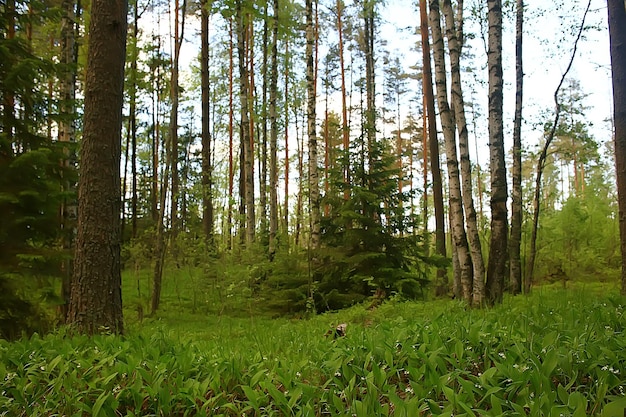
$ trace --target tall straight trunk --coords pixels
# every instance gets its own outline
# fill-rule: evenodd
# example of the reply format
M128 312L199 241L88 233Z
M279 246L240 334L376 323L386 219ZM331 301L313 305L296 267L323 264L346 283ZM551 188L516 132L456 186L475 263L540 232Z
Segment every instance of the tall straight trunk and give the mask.
M137 119L136 115L137 109L137 63L138 57L137 40L139 32L139 26L138 22L139 18L138 5L139 0L135 0L133 6L133 23L132 30L133 48L131 60L130 79L131 85L129 93L130 97L129 108L129 113L130 135L132 152L131 153L131 194L131 238L137 238L138 205L137 182Z
M316 82L314 60L315 32L313 13L313 0L306 0L306 73L307 95L307 124L309 159L309 173L308 177L309 181L310 231L310 243L311 249L316 250L319 246L320 232L320 197L318 171L318 150L316 130Z
M608 0L608 15L612 71L613 103L614 138L619 214L620 237L622 260L621 287L621 294L626 296L626 34L624 30L626 26L626 8L621 0Z
M522 58L523 34L523 18L524 0L516 0L516 40L515 44L516 78L516 94L514 124L513 135L513 141L512 190L511 225L509 248L510 288L511 294L517 294L521 292L522 284L521 247L523 203L522 198L522 149L521 134L523 99L523 62Z
M526 276L524 282L524 292L529 293L532 285L536 252L536 244L540 211L540 202L542 178L548 154L549 148L556 134L556 130L559 123L561 110L561 104L559 100L559 92L572 66L576 55L578 43L582 36L587 16L591 6L591 0L589 0L582 19L574 44L568 65L562 76L553 96L555 104L555 111L554 120L538 159L536 170L535 186L533 204L533 220L528 261L526 271Z
M75 0L64 0L62 5L63 13L61 24L61 51L60 62L63 66L63 71L60 77L60 112L62 117L58 124L58 142L75 143L76 139L75 135L76 91L76 32L76 24L75 26L77 4ZM62 246L64 250L70 250L74 245L74 222L77 216L77 203L74 198L63 198L60 209L60 221L63 234ZM61 295L63 301L62 308L62 318L66 321L71 291L72 261L69 259L62 262L62 272ZM76 159L73 148L69 147L65 150L66 159L61 163L65 168L74 167L76 163ZM62 185L64 192L69 193L75 192L75 186L69 181L64 181Z
M226 235L227 239L227 247L232 248L233 211L234 193L233 195L234 185L234 97L233 93L234 85L234 79L233 75L234 67L234 57L233 51L234 47L232 17L229 21L229 81L228 85L229 105L229 130L228 177L228 200L227 231Z
M501 302L504 288L504 278L506 271L508 233L507 202L507 190L503 122L502 33L502 7L501 0L488 0L488 60L489 82L489 117L488 122L490 158L491 192L491 234L486 286L488 302L492 304Z
M296 202L295 225L295 230L294 243L297 248L300 244L300 241L302 228L303 206L304 186L305 182L301 180L304 178L304 132L300 135L298 113L294 112L294 119L297 146L298 176L299 179L298 184L298 190Z
M443 188L439 155L439 147L437 135L436 113L432 78L430 45L429 38L428 20L426 0L419 0L420 14L420 28L422 44L423 72L423 86L425 107L428 123L428 150L430 154L430 168L432 177L433 203L435 215L435 243L436 253L442 257L446 258L445 216L443 194ZM448 280L445 268L438 268L437 273L437 295L444 295L448 290Z
M262 127L260 144L259 167L260 173L259 177L260 205L261 214L260 215L260 228L264 245L269 242L266 241L269 231L268 206L268 147L268 124L269 120L268 113L268 84L269 72L268 65L269 43L269 27L270 23L269 8L269 2L265 7L265 15L263 32L262 47L263 52L262 63L263 72L262 101ZM269 244L268 246L268 254L269 252Z
M457 158L457 146L455 136L455 121L447 99L447 87L444 42L441 27L441 18L439 8L439 0L430 0L430 25L432 33L435 68L435 80L437 92L437 99L444 136L449 187L449 198L451 229L454 245L459 261L463 299L470 303L472 302L473 278L473 267L465 229L458 159Z
M3 122L2 124L4 133L6 136L6 141L0 141L0 158L10 158L13 154L13 147L15 128L15 96L13 91L3 91ZM7 0L4 8L7 27L6 38L10 40L14 39L16 34L16 9L15 0ZM13 56L8 59L14 60Z
M458 131L459 151L462 180L461 186L468 241L472 259L473 271L472 298L471 303L476 306L480 306L484 300L485 286L484 282L485 270L479 233L478 229L476 212L472 195L473 190L472 185L471 165L470 161L468 132L461 81L460 61L463 35L462 0L458 2L457 6L460 11L455 19L453 8L450 0L444 0L442 4L446 25L446 31L451 67L451 89L453 105L453 110Z
M244 169L246 170L245 175L246 186L245 188L246 212L246 239L249 244L255 240L256 215L255 198L255 175L254 171L255 153L256 124L255 103L255 80L254 57L254 29L250 15L247 16L247 35L245 44L248 56L248 73L250 80L247 88L248 94L248 117L250 126L249 131L249 140L246 148Z
M366 112L365 123L368 146L368 165L371 170L372 162L372 151L376 137L376 120L375 97L375 81L374 58L375 14L374 10L375 0L365 0L363 3L363 11L365 43L364 47L366 72L366 76L365 80L366 86Z
M180 188L180 178L178 168L179 147L178 134L178 116L180 91L179 82L179 68L180 52L182 45L184 32L186 5L186 0L182 0L182 6L179 0L175 0L174 19L174 46L170 84L170 99L171 103L169 127L170 145L169 152L169 156L171 168L171 179L172 183L171 192L171 199L170 210L172 237L175 238L180 228L180 221L178 213L178 209Z
M151 137L152 168L151 189L150 197L151 203L151 215L152 221L156 226L159 216L159 209L158 205L159 201L159 147L161 139L160 136L160 107L159 102L161 82L160 65L156 65L156 73L152 79L152 86L154 90L151 95L152 107L152 121L153 131ZM157 36L157 48L151 59L157 59L160 55L160 37Z
M254 241L255 234L254 179L253 175L254 169L253 139L251 129L250 106L250 76L248 63L249 49L251 47L248 43L250 26L242 8L241 0L236 2L236 18L237 28L236 32L239 63L239 74L241 126L241 145L240 152L242 152L243 160L242 168L243 172L242 184L245 215L245 241L249 244Z
M339 39L338 47L339 47L340 72L341 78L342 116L342 135L344 155L343 162L343 180L347 185L350 181L350 176L349 139L349 132L347 106L347 97L345 75L345 68L343 44L343 31L342 14L344 6L342 0L337 0L337 28ZM350 194L349 187L346 187L344 193L344 199L348 199Z
M288 237L289 215L289 173L290 169L289 156L289 110L289 102L288 98L289 88L289 42L287 38L285 48L285 70L284 75L285 79L284 84L284 95L285 99L284 106L285 127L284 134L285 151L284 166L284 175L285 179L284 182L285 186L284 205L284 232Z
M201 134L202 156L202 179L203 201L202 205L203 215L203 232L208 243L211 243L213 238L214 214L212 191L212 159L210 124L210 109L209 105L210 97L209 56L209 4L208 0L202 0L201 5L201 64L200 68L201 74L201 98L202 104L201 123L202 129Z
M123 319L121 285L120 180L121 137L127 16L128 2L123 0L93 0L91 4L91 15L86 73L83 127L83 137L80 150L79 203L75 260L68 317L68 323L76 332L91 334L102 332L123 333Z
M279 0L273 0L272 34L270 64L269 97L270 142L269 192L270 196L269 243L269 255L271 261L276 253L276 240L278 228L278 166L277 151L278 129L277 101L278 91L278 24Z

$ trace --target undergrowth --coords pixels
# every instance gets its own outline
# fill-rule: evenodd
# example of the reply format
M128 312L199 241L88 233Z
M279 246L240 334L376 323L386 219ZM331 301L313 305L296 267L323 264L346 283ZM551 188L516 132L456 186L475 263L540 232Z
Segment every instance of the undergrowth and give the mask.
M460 301L402 302L392 300L373 310L358 307L305 320L195 316L195 321L154 320L133 324L125 337L106 335L89 338L61 333L11 343L0 341L0 415L7 416L369 416L524 416L584 416L588 415L621 416L626 408L626 341L624 312L626 299L585 291L548 289L526 297L507 298L502 305L490 310L468 310ZM349 323L346 337L334 339L323 336L327 329L341 322Z

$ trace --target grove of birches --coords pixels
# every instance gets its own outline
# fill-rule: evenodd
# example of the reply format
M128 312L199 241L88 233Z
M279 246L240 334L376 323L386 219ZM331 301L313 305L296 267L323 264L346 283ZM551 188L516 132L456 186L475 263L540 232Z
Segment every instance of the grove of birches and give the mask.
M510 296L524 297L544 285L602 282L617 295L626 291L623 269L626 240L626 128L626 6L622 0L557 1L447 0L2 0L0 4L0 338L13 339L66 326L74 333L124 333L125 320L160 316L165 288L173 301L167 308L183 305L210 314L303 318L360 304L373 308L392 300L457 299L471 309L488 309ZM595 75L576 70L578 63L594 59L580 51L597 47L600 55L612 58ZM545 63L546 81L540 86L526 81L525 65ZM588 118L600 100L613 103L600 122ZM589 93L599 84L612 84L612 97ZM528 38L544 49L524 50Z

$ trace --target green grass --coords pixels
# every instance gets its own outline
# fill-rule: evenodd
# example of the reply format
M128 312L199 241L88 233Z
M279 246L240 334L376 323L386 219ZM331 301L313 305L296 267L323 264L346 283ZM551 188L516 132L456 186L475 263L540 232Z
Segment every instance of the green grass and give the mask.
M626 407L626 316L626 300L605 286L589 285L572 289L542 288L529 297L506 298L502 305L490 310L467 310L461 302L439 301L405 303L392 300L371 311L359 306L339 313L326 314L306 320L272 319L262 316L235 317L205 313L199 310L177 315L175 307L141 323L130 320L126 337L107 335L90 338L59 333L11 343L0 341L0 416L201 416L205 415L248 416L431 416L503 416L584 416L589 415L622 416ZM331 326L342 322L348 323L347 337L335 340L322 336Z

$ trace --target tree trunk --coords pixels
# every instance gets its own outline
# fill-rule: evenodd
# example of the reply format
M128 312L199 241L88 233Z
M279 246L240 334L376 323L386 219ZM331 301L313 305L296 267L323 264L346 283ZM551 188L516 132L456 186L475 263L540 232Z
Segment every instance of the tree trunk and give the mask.
M343 45L343 34L342 13L344 6L342 0L337 0L337 28L339 39L338 46L339 50L340 69L341 81L342 113L342 132L344 156L343 161L343 180L347 185L350 181L349 137L349 133L347 107L347 98L345 78L345 67ZM349 187L346 187L344 193L344 199L348 199L350 194Z
M61 52L60 61L64 69L60 77L60 112L62 116L58 124L58 142L75 143L75 129L76 71L75 67L77 58L76 49L76 9L77 5L75 0L65 0L62 5L63 13L61 24ZM75 220L77 216L77 206L74 198L70 199L64 198L60 208L60 219L63 236L62 246L64 250L69 250L74 247L75 233ZM72 260L63 260L62 269L61 296L63 301L62 308L62 320L66 320L69 306L71 289L70 288L73 265ZM68 147L65 152L67 158L61 163L65 167L76 167L76 156L73 148ZM75 193L75 184L69 181L64 181L62 185L65 193Z
M229 21L229 81L228 85L229 105L229 142L228 173L228 203L227 226L227 248L232 248L233 221L234 189L234 96L233 92L234 86L234 79L233 75L234 67L234 57L233 51L234 47L232 17Z
M201 72L201 92L202 110L201 121L202 129L201 133L202 155L202 160L203 220L203 230L207 243L211 244L213 239L213 232L214 216L212 192L212 175L210 121L210 110L209 106L210 92L209 69L209 4L208 0L202 0L201 5Z
M236 6L237 40L237 44L239 63L239 69L241 128L241 146L240 151L243 155L243 161L242 168L243 176L242 180L245 216L245 241L249 244L253 242L255 237L254 192L254 179L253 175L254 169L253 139L251 130L250 113L250 76L248 68L248 54L249 50L248 39L249 24L242 8L241 1L237 1Z
M269 257L271 261L276 253L277 242L276 242L278 227L278 167L277 150L278 128L277 104L278 88L278 24L279 0L273 0L272 36L271 45L270 73L269 90L269 108L270 130L270 165L269 169L270 195L269 248Z
M307 125L309 156L309 173L310 223L310 246L313 251L319 247L320 233L320 197L318 171L318 151L316 129L316 82L314 62L314 55L315 35L313 15L313 0L306 0L306 69L307 91Z
M284 95L285 98L284 103L285 130L284 131L285 154L284 165L284 182L285 186L284 205L284 227L283 229L286 236L288 236L289 216L289 173L290 169L289 156L289 110L289 87L289 42L287 38L285 48L285 70L284 74L285 78Z
M468 133L461 82L460 60L463 36L462 1L459 1L458 6L460 11L457 15L458 22L456 22L450 0L444 0L443 5L451 66L451 88L453 104L453 110L458 131L460 162L462 178L462 194L467 232L473 267L472 304L477 307L483 304L485 289L484 285L485 269L477 223L477 218L472 195L472 186L471 165L470 161Z
M80 153L79 204L75 264L68 317L68 322L77 332L91 334L102 332L123 333L122 296L121 292L120 217L121 186L120 180L121 136L127 15L128 2L123 0L92 0L85 87L83 135Z
M180 222L178 212L178 204L180 188L180 181L178 169L179 146L178 143L178 115L180 88L179 85L179 67L180 51L183 40L185 18L186 0L183 0L181 7L179 0L175 0L174 37L174 46L170 85L170 95L171 105L169 127L170 145L169 152L169 156L171 168L171 179L172 183L171 192L171 212L170 216L172 236L175 239L180 228Z
M366 72L365 78L366 90L366 103L365 128L367 136L368 154L368 166L372 167L372 151L376 137L376 120L375 97L375 81L374 58L374 41L375 27L374 10L375 0L365 0L363 4L364 34L364 48Z
M591 0L589 1L583 16L570 58L569 63L561 78L559 83L554 93L555 111L554 121L541 152L537 163L534 195L533 204L533 220L530 245L528 263L524 285L524 292L529 293L532 285L536 252L536 244L538 228L538 223L540 211L540 199L542 179L549 148L556 134L556 130L558 126L560 117L561 107L559 99L559 92L573 64L574 59L576 55L578 42L581 38L585 23L591 4Z
M512 190L511 227L509 246L510 290L512 294L517 294L521 292L522 278L521 253L522 221L523 210L522 191L522 147L521 136L523 93L523 65L522 57L523 23L523 18L524 0L516 0L516 48L515 52L516 64L516 95L513 140Z
M614 109L613 117L615 129L614 136L616 167L619 213L620 236L622 259L621 294L626 296L626 31L626 7L623 0L608 0L608 15L612 72L613 97Z
M459 262L461 275L461 282L464 299L471 304L472 300L473 271L472 262L465 230L459 169L457 155L455 133L455 122L448 103L444 43L440 23L441 19L438 0L430 0L430 23L433 39L433 47L435 66L435 80L437 91L437 99L444 136L446 152L446 160L449 184L449 200L451 224L451 231Z
M269 71L268 67L269 41L269 28L270 24L269 7L269 2L265 7L265 15L263 33L263 45L262 49L263 53L262 62L263 83L262 90L262 128L260 144L259 167L260 172L259 179L260 200L259 203L261 212L260 217L260 230L264 246L267 245L268 255L269 251L268 234L269 230L268 205L268 144L268 124L269 120L268 113L268 95Z
M426 0L420 0L420 28L422 44L423 72L423 85L425 105L428 123L428 149L430 156L430 165L432 178L433 198L433 203L435 215L435 241L436 253L443 258L447 257L445 238L445 216L440 162L439 155L439 145L437 135L436 113L432 79L431 60ZM437 273L437 284L436 291L437 295L442 295L448 292L448 281L445 268L438 268Z
M491 234L489 258L487 272L487 294L488 302L492 304L501 302L503 294L507 255L508 223L506 202L508 196L507 191L503 123L502 33L502 9L501 0L488 0L488 19L489 29L488 52L489 90L489 134L491 189Z

